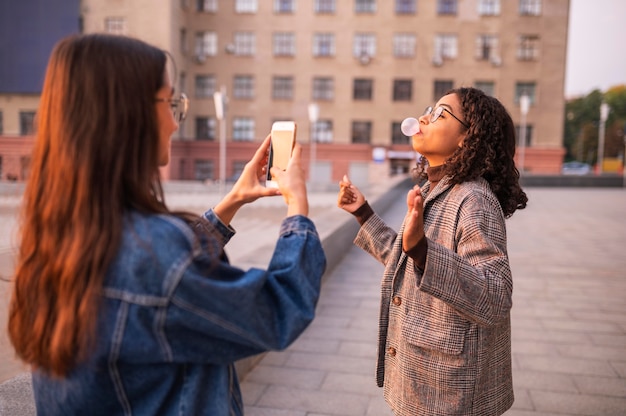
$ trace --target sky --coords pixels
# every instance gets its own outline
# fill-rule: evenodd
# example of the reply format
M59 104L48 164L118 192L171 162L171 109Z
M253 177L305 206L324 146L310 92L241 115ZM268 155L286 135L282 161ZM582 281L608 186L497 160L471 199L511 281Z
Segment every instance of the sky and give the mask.
M596 89L603 91L617 85L626 84L626 0L570 0L570 13L567 54L565 85L565 94L567 98L585 95Z

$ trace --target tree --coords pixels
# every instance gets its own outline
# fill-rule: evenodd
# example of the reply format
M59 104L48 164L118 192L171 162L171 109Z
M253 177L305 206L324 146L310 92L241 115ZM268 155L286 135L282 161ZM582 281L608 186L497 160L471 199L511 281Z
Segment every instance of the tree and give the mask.
M607 158L624 158L624 127L626 123L626 85L619 85L611 88L604 93L596 89L586 96L570 100L566 104L566 112L564 134L564 145L566 149L566 160L578 160L593 164L597 162L598 134L600 118L600 106L603 101L609 105L610 111L606 124L606 129L604 155Z

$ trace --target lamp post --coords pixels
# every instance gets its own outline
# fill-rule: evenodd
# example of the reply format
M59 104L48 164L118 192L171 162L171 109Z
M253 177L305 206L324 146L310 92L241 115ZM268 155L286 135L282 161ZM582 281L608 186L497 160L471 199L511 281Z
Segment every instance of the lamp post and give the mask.
M624 124L623 133L623 139L624 149L622 157L622 165L623 183L623 187L626 187L626 123Z
M219 122L220 135L219 140L220 140L219 147L219 191L220 195L224 195L225 188L226 156L226 121L225 116L227 99L225 86L221 86L221 90L213 93L216 115Z
M309 180L312 184L315 180L315 176L316 152L316 137L315 139L316 126L319 116L319 106L315 103L310 103L308 106L308 116L310 124L310 161L309 176Z
M520 98L520 109L521 113L520 130L520 147L519 170L521 176L524 172L525 156L526 139L527 123L526 118L529 110L530 104L530 97L524 93Z
M597 163L598 167L597 170L598 174L602 174L603 170L604 149L605 139L605 127L609 112L611 108L603 101L600 106L600 112L599 135L598 142Z

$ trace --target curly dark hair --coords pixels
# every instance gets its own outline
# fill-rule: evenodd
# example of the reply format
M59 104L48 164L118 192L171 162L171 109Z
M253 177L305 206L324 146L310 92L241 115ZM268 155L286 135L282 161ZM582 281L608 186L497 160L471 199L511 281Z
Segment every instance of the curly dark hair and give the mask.
M453 185L482 177L489 183L500 204L506 218L511 217L516 210L525 208L528 200L527 196L519 184L520 174L514 163L514 157L516 146L516 135L513 120L504 106L496 99L475 88L463 87L449 90L445 95L456 94L461 104L461 109L465 121L470 126L467 130L467 135L462 145L443 165L443 173L450 177ZM421 158L415 171L423 177L425 175L427 162L425 158Z

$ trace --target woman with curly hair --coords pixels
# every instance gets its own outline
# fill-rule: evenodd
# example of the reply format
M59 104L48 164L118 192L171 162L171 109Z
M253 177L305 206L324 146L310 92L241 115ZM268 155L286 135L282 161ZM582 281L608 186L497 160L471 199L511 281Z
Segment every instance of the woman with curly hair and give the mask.
M514 164L515 130L511 117L499 101L474 88L458 88L449 92L419 118L420 131L412 136L412 147L423 156L415 171L427 181L421 186L415 186L407 193L407 213L399 232L394 231L375 214L360 191L345 177L340 183L338 206L355 216L361 226L354 243L386 266L382 281L377 373L377 385L384 388L384 396L396 415L470 415L481 416L500 415L510 408L514 400L512 387L510 310L512 305L512 279L507 252L505 219L526 206L527 198L519 183L519 173Z

